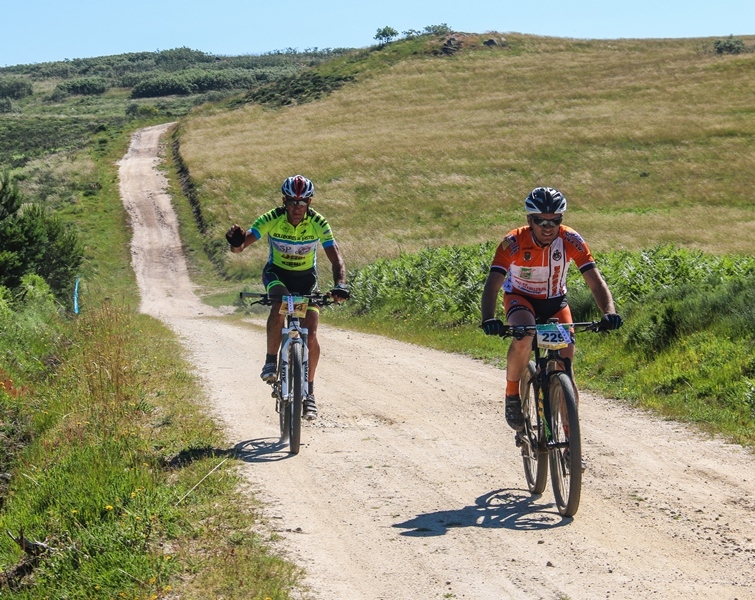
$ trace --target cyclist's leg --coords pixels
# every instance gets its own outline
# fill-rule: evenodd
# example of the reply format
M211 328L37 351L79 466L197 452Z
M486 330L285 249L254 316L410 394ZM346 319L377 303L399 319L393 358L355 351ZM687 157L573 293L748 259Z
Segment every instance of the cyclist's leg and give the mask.
M507 395L518 394L520 377L528 365L532 350L532 337L528 335L519 341L513 337L507 353L506 375L507 379ZM506 293L504 297L504 306L507 324L511 326L535 325L535 314L530 302L522 296Z
M285 315L280 314L281 302L273 302L267 321L267 352L268 356L276 356L280 347L282 336L282 331L285 321ZM277 295L288 295L289 292L273 265L269 264L263 269L262 278L266 293L272 296Z
M572 381L576 403L579 404L579 394L574 377L574 372L573 361L575 353L575 347L573 341L569 346L559 351L560 356L569 360L570 369L568 374ZM567 303L563 308L553 315L553 317L558 319L559 323L572 323L573 321L571 312Z
M320 355L320 348L317 336L317 332L319 321L319 307L311 305L307 309L307 314L302 325L308 330L307 339L307 343L309 356L308 361L308 382L310 390L304 390L308 395L312 395L312 386L316 369ZM288 287L292 294L307 295L312 293L317 284L317 274L315 269L299 272L288 272L282 278Z
M529 334L520 339L512 338L507 354L506 375L507 382L504 401L505 405L505 418L509 427L518 432L524 431L525 424L520 395L520 383L522 375L527 370L532 348L532 338ZM507 322L510 326L535 325L535 317L530 304L524 297L510 294L504 294L504 304Z
M307 315L305 319L304 324L308 331L307 340L307 344L309 353L308 370L308 383L313 384L315 377L315 373L320 355L320 347L317 335L319 320L319 308L316 306L308 306Z

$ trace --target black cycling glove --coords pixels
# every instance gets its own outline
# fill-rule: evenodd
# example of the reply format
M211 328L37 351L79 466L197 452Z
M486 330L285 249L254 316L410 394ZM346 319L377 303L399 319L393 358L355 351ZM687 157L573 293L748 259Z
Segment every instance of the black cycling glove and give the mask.
M246 235L245 231L238 227L228 231L226 234L226 238L229 244L234 247L238 247L242 246L245 240Z
M348 288L345 284L336 284L330 292L330 296L336 296L345 300L350 297L350 292Z
M504 332L505 328L504 324L501 320L493 318L494 319L487 319L482 322L481 327L484 331L486 335L500 335Z
M606 331L615 330L619 329L622 325L623 321L622 317L618 314L614 313L606 313L602 318L599 324L598 329L601 331Z

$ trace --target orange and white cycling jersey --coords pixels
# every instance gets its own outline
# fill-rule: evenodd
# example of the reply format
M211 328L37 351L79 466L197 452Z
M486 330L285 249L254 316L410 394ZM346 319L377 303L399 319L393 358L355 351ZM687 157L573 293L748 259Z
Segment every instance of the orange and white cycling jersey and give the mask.
M569 266L573 260L583 274L596 267L595 261L582 237L574 229L561 225L557 236L551 244L546 247L541 246L534 240L530 226L521 227L508 233L497 249L490 270L504 274L506 278L503 287L504 292L519 294L539 299L555 298L566 294L566 279Z

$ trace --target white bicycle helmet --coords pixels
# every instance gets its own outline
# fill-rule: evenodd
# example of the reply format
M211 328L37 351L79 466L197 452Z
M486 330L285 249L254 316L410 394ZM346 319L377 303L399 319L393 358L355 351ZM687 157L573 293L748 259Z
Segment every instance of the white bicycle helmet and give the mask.
M281 191L285 196L290 198L305 199L313 197L314 193L314 184L308 179L300 175L296 175L287 178L283 183L281 187Z
M552 214L565 213L567 206L567 200L558 190L548 187L539 187L532 190L525 200L525 209L528 214Z

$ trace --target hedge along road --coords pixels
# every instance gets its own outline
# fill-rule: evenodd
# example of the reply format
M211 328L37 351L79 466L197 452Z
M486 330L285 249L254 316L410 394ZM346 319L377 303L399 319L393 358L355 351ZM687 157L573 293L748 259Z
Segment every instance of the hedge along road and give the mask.
M233 324L198 299L189 280L166 182L157 169L161 138L169 124L138 131L120 165L120 190L133 227L132 257L142 297L141 310L167 323L179 336L204 384L213 411L240 452L242 470L263 506L266 522L282 536L281 550L307 570L305 598L364 600L408 598L533 599L678 598L755 599L755 472L752 453L696 433L682 424L662 421L618 403L585 393L581 395L583 446L588 462L579 512L573 520L560 518L549 487L541 497L531 497L526 488L520 459L503 416L504 372L469 358L437 352L379 337L322 326L320 335L323 351L317 377L318 420L304 425L302 451L296 458L277 448L277 420L268 386L258 378L266 344L261 320Z

